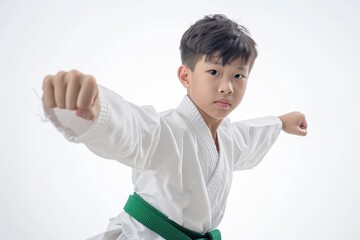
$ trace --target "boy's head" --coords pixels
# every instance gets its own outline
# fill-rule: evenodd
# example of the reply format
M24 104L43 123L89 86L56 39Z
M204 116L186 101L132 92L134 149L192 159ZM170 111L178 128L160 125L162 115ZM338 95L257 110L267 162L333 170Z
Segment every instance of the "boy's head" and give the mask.
M199 20L193 25L183 34L180 46L182 63L187 66L193 71L197 62L205 55L208 60L215 55L222 60L222 65L224 66L235 60L239 59L246 63L250 63L250 70L257 56L256 43L248 34L249 34L248 30L244 27L230 20L226 16L217 14L207 16Z
M181 52L182 64L178 70L178 76L181 83L187 90L187 94L199 111L203 118L210 128L215 127L231 112L240 104L245 92L250 71L257 55L256 44L253 39L249 37L246 29L222 15L211 15L204 18L198 21L185 32L182 38L180 48Z

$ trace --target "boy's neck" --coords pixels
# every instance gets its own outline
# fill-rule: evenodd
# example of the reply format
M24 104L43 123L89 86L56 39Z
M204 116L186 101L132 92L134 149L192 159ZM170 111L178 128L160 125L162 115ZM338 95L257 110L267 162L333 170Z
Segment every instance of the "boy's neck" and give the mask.
M211 133L212 137L214 141L218 148L217 135L217 130L220 125L222 121L222 119L214 119L209 116L203 111L199 108L198 109L198 110L203 118L209 129Z
M208 126L212 136L215 142L216 138L217 132L217 130L220 124L221 124L221 120L217 121L219 122L214 123L210 123L210 124L207 122L206 122Z
M211 117L204 111L200 108L194 103L194 104L205 122L211 132L212 138L216 146L218 152L219 150L219 149L217 137L217 130L220 125L222 121L222 119L215 119ZM191 99L189 95L190 101Z
M208 126L210 130L212 137L214 141L214 143L216 146L217 152L219 152L219 147L217 135L217 129L219 126L221 122L221 121L220 119L217 123L210 125L207 123Z

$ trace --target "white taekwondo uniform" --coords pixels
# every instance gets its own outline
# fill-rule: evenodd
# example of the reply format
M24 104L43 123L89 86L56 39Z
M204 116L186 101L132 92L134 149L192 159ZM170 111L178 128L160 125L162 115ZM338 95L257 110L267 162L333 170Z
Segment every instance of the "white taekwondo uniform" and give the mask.
M209 129L199 112L189 97L185 96L178 108L158 113L150 106L140 107L126 101L119 95L105 88L100 86L99 93L101 104L100 114L94 122L87 121L79 118L73 112L69 112L44 108L47 116L57 128L70 141L83 143L93 152L102 157L116 160L132 168L134 189L146 201L177 223L196 232L207 232L216 228L223 217L227 199L231 184L233 171L252 168L260 162L277 138L282 128L282 123L278 117L271 116L231 123L229 119L224 119L217 130L217 135L219 146L218 152ZM134 240L157 240L162 238L136 221L125 212L121 212L117 217L111 219L107 231L90 239L115 240L129 239Z

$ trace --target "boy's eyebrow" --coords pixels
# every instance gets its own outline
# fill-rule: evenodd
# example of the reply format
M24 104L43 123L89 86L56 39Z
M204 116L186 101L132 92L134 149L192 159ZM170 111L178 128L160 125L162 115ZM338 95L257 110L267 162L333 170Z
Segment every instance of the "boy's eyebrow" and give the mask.
M222 66L222 63L217 61L217 62L206 61L208 62L208 63ZM248 69L244 66L240 66L242 65L238 66L237 65L236 69L241 70L246 70Z
M247 68L243 66L239 66L237 67L236 68L236 69L241 70L247 70Z

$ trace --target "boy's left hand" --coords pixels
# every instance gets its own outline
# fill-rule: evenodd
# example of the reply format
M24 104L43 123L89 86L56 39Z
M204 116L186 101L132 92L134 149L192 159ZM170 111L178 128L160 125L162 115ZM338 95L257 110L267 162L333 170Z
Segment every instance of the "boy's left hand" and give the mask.
M307 134L307 124L306 120L305 115L299 112L292 112L284 115L280 116L279 117L282 122L283 126L282 125L282 130L286 132L286 133L293 134L301 136L306 136Z

